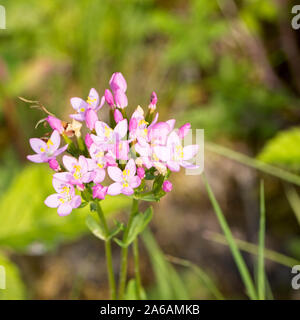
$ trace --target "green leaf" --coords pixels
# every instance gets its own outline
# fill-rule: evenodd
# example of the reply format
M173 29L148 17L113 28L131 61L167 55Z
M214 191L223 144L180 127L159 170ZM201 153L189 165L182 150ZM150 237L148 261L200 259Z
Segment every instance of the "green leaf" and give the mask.
M279 133L273 138L267 142L260 154L259 153L258 159L267 163L274 164L293 170L300 170L300 148L294 147L300 145L300 128L291 128L293 129L286 130Z
M89 213L86 218L86 224L87 226L94 235L98 238L102 240L106 241L107 239L105 232L102 227L100 223L97 222L95 218L91 215Z
M0 265L1 269L0 270L0 286L2 287L3 284L5 284L5 289L0 288L0 300L22 300L26 299L26 289L20 275L19 268L4 255L0 252ZM1 279L3 275L5 279ZM3 274L4 271L5 277Z
M112 239L113 238L122 230L123 230L123 224L118 223L116 227L110 232L108 239Z
M120 247L125 248L129 246L121 240L117 238L113 238L113 239Z
M125 296L125 300L138 300L138 298L136 294L136 280L134 279L130 279L127 285L126 290ZM141 298L142 300L146 300L146 296L145 292L143 288L141 288Z
M89 203L87 202L82 202L84 203L80 203L82 204L78 207L79 209L82 208L86 207Z
M128 247L140 233L142 233L145 228L151 220L153 215L153 211L152 207L150 207L143 213L139 212L133 219L130 230L129 230L127 239L126 243Z

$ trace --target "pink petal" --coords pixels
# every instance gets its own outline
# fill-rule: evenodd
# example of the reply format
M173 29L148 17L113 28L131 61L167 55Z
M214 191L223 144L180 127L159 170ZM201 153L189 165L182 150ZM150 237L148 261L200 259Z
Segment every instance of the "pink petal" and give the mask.
M95 124L95 130L97 134L97 136L103 140L108 137L105 137L105 128L110 128L106 123L101 121L97 121Z
M107 169L109 177L113 180L117 182L122 181L123 179L122 173L121 169L120 169L117 167L109 166Z
M121 191L123 194L128 196L133 194L134 192L134 190L130 187L125 187L124 189L123 187Z
M132 188L137 188L141 183L141 179L137 176L133 176L135 177L131 177L129 180L129 186Z
M116 195L120 194L122 189L122 185L119 183L117 182L112 184L108 187L107 194L112 195Z
M45 150L45 152L48 148L47 149L47 145L43 140L36 138L31 138L29 141L30 144L32 149L37 153L39 154L42 153L41 148Z
M72 209L72 207L69 203L66 203L62 204L59 206L57 211L60 216L65 216L71 213Z
M167 161L171 158L171 149L167 147L161 146L157 146L153 148L154 154L155 155L162 161L166 162ZM155 158L154 160L156 160Z
M56 208L62 203L58 200L62 197L58 194L51 194L53 195L48 196L44 202L46 206L50 207L51 208Z
M127 107L128 103L128 100L126 95L122 90L118 89L115 93L115 98L116 106L122 109L126 107Z
M88 103L83 100L83 99L76 97L73 98L72 97L70 101L73 108L74 109L78 112L80 112L80 109L84 109L88 108Z
M82 173L83 172L87 172L88 170L88 165L87 161L85 157L81 155L80 157L79 155L78 164L80 165Z
M118 138L120 140L126 135L128 127L127 120L128 119L124 119L120 121L116 126L114 130L114 132L116 136L116 138Z
M81 197L79 195L75 195L77 196L74 196L72 200L70 202L71 207L74 209L79 207L81 203Z
M176 120L175 119L171 119L165 122L169 125L170 129L170 133L174 128Z
M56 130L55 129L51 135L50 139L48 140L49 150L51 152L53 152L59 148L60 142L60 135L58 131Z
M181 166L187 169L198 169L199 167L199 165L195 165L190 163L186 161L182 161L180 164Z
M71 181L73 177L71 173L67 172L59 172L61 173L56 173L52 176L56 179L60 180L60 182L66 184L70 184L70 180ZM53 183L54 185L54 181L53 179ZM55 189L55 186L54 187Z
M88 173L84 173L81 180L82 180L83 183L87 183L91 182L94 178L95 176L95 172L86 172Z
M89 93L88 97L87 102L93 109L96 109L98 107L99 101L99 96L97 91L93 88L92 88Z
M78 164L77 163L77 162L76 158L66 155L64 155L62 161L63 159L63 163L66 169L71 172L74 170L74 165Z
M53 157L55 157L66 151L68 147L68 145L63 146L62 148L60 148L53 153Z
M84 113L79 113L77 114L71 114L70 116L71 118L76 120L79 121L84 121L85 119Z
M112 106L110 107L114 106L114 101L113 96L110 90L108 89L106 89L105 92L105 99L109 106Z
M44 154L37 154L33 155L29 155L28 154L27 159L35 163L40 163L47 162L48 160L47 156Z
M111 88L113 92L114 92L119 89L123 91L124 93L127 89L127 84L125 79L122 74L123 73L118 72L114 72L109 82Z
M94 177L93 181L96 183L100 183L104 180L105 176L105 170L100 168L96 169L98 170L95 170L96 175Z
M98 121L98 116L96 112L92 109L88 109L85 116L86 124L89 129L92 130L94 129L96 121Z
M199 145L190 145L183 148L183 160L189 160L193 158L198 152L199 148Z
M129 170L129 177L131 177L135 176L136 172L136 165L134 160L132 159L130 159L126 165L125 170Z
M172 161L168 161L167 164L168 168L172 171L176 172L180 171L180 166L178 162Z
M181 145L181 141L178 135L174 130L169 136L167 141L167 145L170 146L174 146L174 145L176 146Z

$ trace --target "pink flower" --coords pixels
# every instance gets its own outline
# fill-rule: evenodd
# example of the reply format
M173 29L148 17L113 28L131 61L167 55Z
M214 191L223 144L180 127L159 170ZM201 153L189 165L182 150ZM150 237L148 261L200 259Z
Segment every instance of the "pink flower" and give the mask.
M105 102L105 98L104 95L101 99L100 104L99 103L99 96L97 92L94 88L92 88L89 93L89 95L86 101L82 99L77 97L71 98L71 104L73 108L78 112L75 114L70 115L70 117L78 121L84 121L86 117L86 113L88 109L92 109L96 112L100 109L101 109Z
M127 89L127 84L125 79L121 73L119 72L114 72L109 82L111 88L114 93L119 89L125 93Z
M126 195L132 195L134 192L134 188L136 188L140 185L141 181L139 177L135 175L136 173L136 167L135 163L133 159L130 159L127 164L124 170L122 171L117 167L108 167L107 171L111 179L115 182L108 187L108 189L107 193L111 195L117 195L121 193L125 194Z
M137 174L140 179L143 179L145 176L145 169L142 167L138 167L137 170Z
M173 187L172 183L170 181L166 180L162 183L164 184L162 186L163 191L167 192L171 192Z
M93 198L97 198L103 200L104 200L107 193L108 187L105 187L100 184L96 184L96 185L92 187L93 193Z
M174 130L168 137L166 146L155 146L154 151L155 155L162 161L166 163L166 164L171 171L179 171L181 166L186 168L193 169L198 168L198 166L192 164L187 161L193 158L197 154L199 147L198 145L191 145L184 147L182 147L180 138Z
M119 122L113 130L105 123L101 121L96 121L95 128L97 135L92 134L91 137L95 144L100 147L105 151L111 151L115 158L123 160L128 160L129 142L125 140L121 140L127 135L127 129L128 127L127 122L127 118Z
M48 162L50 168L54 170L54 171L58 171L60 168L58 161L55 159L50 159Z
M68 172L66 172L58 173L54 174L54 177L62 181L64 181L70 183L70 184L80 186L78 187L82 189L84 183L88 183L92 181L94 177L95 173L89 171L89 168L87 159L83 156L79 156L79 157L78 161L76 158L69 156L65 155L63 158L63 163Z
M53 130L57 130L60 134L62 134L64 130L62 123L63 122L59 119L53 116L49 115L46 119L46 120L50 126Z
M85 143L88 149L89 147L90 149L90 147L93 143L93 141L90 134L88 132L85 137Z
M61 216L65 216L71 213L72 209L78 208L80 206L81 202L81 198L79 195L75 195L75 191L73 186L63 181L57 180L59 179L54 178L53 181L53 186L57 193L51 195L46 198L45 203L48 207L53 208L58 208L57 212Z
M55 159L58 155L64 152L68 147L68 145L63 146L65 147L59 148L60 142L60 135L58 131L54 130L50 138L47 142L37 138L32 138L29 140L31 147L36 153L36 154L27 156L27 159L33 162L38 163L47 162L51 159Z
M189 123L187 123L183 125L178 129L178 135L180 139L183 139L188 133L191 127L191 124Z
M115 109L114 114L114 118L116 123L119 123L122 119L123 121L123 117L121 112L117 109Z
M114 106L114 100L113 95L109 89L106 89L105 92L105 99L109 106L112 107Z
M105 154L104 150L100 147L94 144L92 144L89 150L92 159L88 159L89 171L93 171L94 173L93 181L96 183L99 183L103 181L105 177L105 168L108 166L115 166L117 165L112 155L108 153Z
M96 121L98 121L98 117L96 112L92 109L88 109L86 112L85 118L87 127L91 130L93 130L95 126Z

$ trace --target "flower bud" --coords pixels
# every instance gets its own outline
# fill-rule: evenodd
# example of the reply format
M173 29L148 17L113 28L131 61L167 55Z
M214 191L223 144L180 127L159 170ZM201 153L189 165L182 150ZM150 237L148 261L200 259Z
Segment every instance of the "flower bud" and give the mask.
M117 109L115 109L114 114L114 118L116 123L119 123L122 119L123 121L123 117L121 112Z
M191 124L189 123L187 123L183 125L178 129L178 134L179 138L183 139L188 133L191 127Z
M122 109L126 107L127 107L128 103L127 97L125 93L121 90L120 89L116 90L115 94L115 98L116 106Z
M97 198L102 200L105 199L106 194L108 189L108 187L105 187L100 184L96 184L93 188L92 186L93 193L93 197L94 199Z
M150 110L150 112L153 112L156 108L157 100L157 96L155 92L153 91L151 95L150 102L149 106L148 106Z
M55 159L50 159L48 162L50 168L55 171L58 171L60 168L58 161L54 158Z
M137 170L137 174L140 179L143 179L145 176L145 169L142 167L138 167Z
M112 107L114 106L114 101L113 96L110 90L108 89L106 89L105 92L105 99L109 106Z
M127 89L127 84L125 79L121 73L120 72L116 72L115 74L114 72L109 82L111 89L115 95L115 93L119 88L123 93L124 91L124 94Z
M49 115L46 119L46 120L50 126L53 130L57 130L60 134L63 133L64 129L63 125L61 120L53 116Z
M92 109L88 109L86 113L86 124L89 129L92 130L95 128L95 124L97 120L98 122L98 117L96 112Z
M166 180L162 183L164 184L162 186L163 191L167 192L171 192L173 187L172 183L170 181Z
M90 134L88 132L85 137L85 143L88 149L89 147L90 149L90 147L93 143L93 141Z

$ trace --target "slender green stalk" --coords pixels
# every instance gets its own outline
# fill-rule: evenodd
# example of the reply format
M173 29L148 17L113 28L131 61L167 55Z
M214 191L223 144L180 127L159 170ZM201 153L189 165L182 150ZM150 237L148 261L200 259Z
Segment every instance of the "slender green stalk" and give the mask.
M264 252L264 257L269 260L288 267L292 267L296 265L300 264L300 261L291 257L282 254L269 249L265 249ZM241 250L254 255L258 255L258 246L255 244L235 238L235 241L240 250ZM223 245L228 246L228 243L225 237L221 234L213 232L206 232L203 236L207 239Z
M263 181L261 181L260 188L260 224L259 231L258 252L258 274L257 278L258 284L258 299L260 300L264 300L265 298L265 277L264 258L265 236L265 208L264 189L264 185Z
M138 238L137 236L133 243L133 251L134 261L135 271L136 295L138 300L141 300L141 278L140 274L139 257Z
M256 159L251 158L245 155L229 149L227 148L211 142L205 142L205 148L210 151L226 157L258 170L274 176L285 181L298 185L300 185L300 176L297 175L283 169L265 163Z
M106 260L108 276L110 291L111 298L112 300L116 300L116 286L113 267L112 258L111 244L111 240L110 239L105 241L105 246ZM96 201L97 207L97 212L101 223L105 231L107 237L108 235L109 237L109 229L103 212L99 201Z
M121 264L119 282L119 287L118 291L119 295L118 296L119 300L123 300L124 298L125 287L126 283L127 271L128 248L129 247L123 247L121 251ZM128 223L123 236L123 243L126 243L128 235L133 219L135 215L138 211L138 200L134 199L133 198L131 213L129 217Z
M243 281L249 297L254 300L257 299L257 294L253 282L246 264L240 252L233 236L222 211L204 174L201 174L210 199L219 222L222 229L226 238L236 264L240 273L241 277Z

